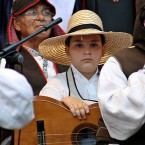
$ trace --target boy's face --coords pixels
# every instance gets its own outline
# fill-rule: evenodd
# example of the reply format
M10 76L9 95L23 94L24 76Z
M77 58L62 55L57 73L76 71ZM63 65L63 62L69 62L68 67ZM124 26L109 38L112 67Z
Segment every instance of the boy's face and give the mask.
M86 78L90 79L96 71L101 58L104 54L105 49L104 45L103 45L101 40L101 36L96 34L92 34L94 35L76 36L74 36L71 38L69 48L67 45L66 48L66 52L69 57L70 57L71 61L71 62L77 70L81 72Z

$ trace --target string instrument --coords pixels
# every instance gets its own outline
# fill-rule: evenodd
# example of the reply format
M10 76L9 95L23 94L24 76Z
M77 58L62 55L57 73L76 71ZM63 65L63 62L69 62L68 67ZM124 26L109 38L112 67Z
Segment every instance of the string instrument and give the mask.
M34 103L35 118L26 126L20 130L15 130L14 133L14 145L96 145L96 137L97 125L98 121L101 117L99 108L97 103L90 105L90 112L87 116L87 120L80 120L76 117L74 117L68 108L62 103L51 98L43 96L35 96Z

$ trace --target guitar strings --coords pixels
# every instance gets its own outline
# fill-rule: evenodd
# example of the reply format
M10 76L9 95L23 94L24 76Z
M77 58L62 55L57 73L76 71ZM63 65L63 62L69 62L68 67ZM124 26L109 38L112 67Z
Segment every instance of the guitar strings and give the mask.
M61 140L63 135L63 140L67 140L69 138L66 136L71 134L71 138L72 137L74 136L76 139L76 135L77 133L69 133L67 134L48 134L44 137L43 138L42 136L38 135L39 138L38 138L40 145L44 145L42 144L47 145L45 144L49 145L47 144L51 145L56 144L54 145L59 144L67 144L68 145L68 143L71 145L73 144L71 143L78 143L76 144L81 143L85 142L83 141L79 141L75 140L77 141L72 140L71 142L65 141L58 141L54 142L54 138L53 138L55 135L55 141L57 139L56 135L60 137L61 136L61 138L60 138ZM78 134L85 135L87 134L90 138L87 138L87 143L91 143L95 141L91 136L91 135L95 135L96 137L96 133L95 132L93 133L88 133L90 134L86 133L80 133ZM48 136L51 138L46 138L45 137L47 136L48 137ZM46 139L44 141L44 138L45 138ZM52 141L51 139L52 136Z
M85 142L81 142L75 141L77 142L61 142L49 143L41 143L37 145L55 145L60 144L64 145L65 144L70 145L74 144L74 143L78 145L78 143L81 144L79 143L83 143ZM92 143L92 141L88 142L86 142L90 144L91 143ZM92 145L92 144L91 144L91 145Z
M77 134L82 135L88 135L88 133L69 133L65 134L46 134L45 137L50 136L60 135L58 136L66 135L71 135L69 134L74 135L79 135ZM97 132L97 130L93 130L94 132L93 133L89 133L89 135L92 134L96 134ZM37 135L38 137L43 135Z
M50 144L48 145L52 144L50 145L56 144L54 145L59 144L65 144L69 145L70 144L71 145L73 144L71 143L78 143L76 144L80 143L84 143L84 141L69 141L67 142L51 142L53 143L49 142L51 143L43 142L42 142L37 145L43 145L43 144L45 145L48 144L46 145ZM88 141L87 139L87 143L91 143L95 141L93 139L89 139ZM68 143L69 143L69 144L68 144Z

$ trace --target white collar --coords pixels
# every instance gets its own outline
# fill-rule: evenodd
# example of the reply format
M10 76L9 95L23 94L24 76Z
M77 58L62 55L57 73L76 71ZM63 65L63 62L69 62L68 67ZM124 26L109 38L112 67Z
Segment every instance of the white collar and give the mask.
M89 80L80 73L73 65L72 63L71 66L71 67L73 71L75 77L77 77L77 76L85 80L90 81L98 79L98 68L95 73Z

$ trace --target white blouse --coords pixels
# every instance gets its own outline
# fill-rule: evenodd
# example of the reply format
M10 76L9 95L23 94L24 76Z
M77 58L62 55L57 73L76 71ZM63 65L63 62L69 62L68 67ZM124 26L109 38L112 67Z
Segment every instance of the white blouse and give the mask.
M31 87L27 80L24 76L13 70L9 69L0 68L0 127L2 127L8 129L19 129L23 127L27 124L34 118L33 101L33 92Z
M98 91L98 97L99 105L101 110L102 116L111 136L112 137L120 140L124 140L128 138L137 132L145 122L145 69L139 70L138 71L131 74L128 79L126 77L122 71L120 66L118 62L117 62L115 58L112 57L111 56L103 67L99 78Z

